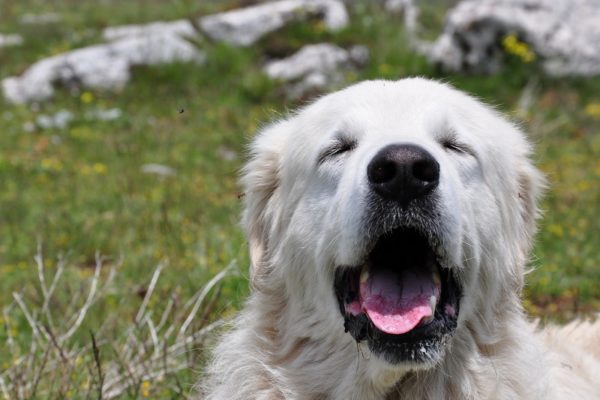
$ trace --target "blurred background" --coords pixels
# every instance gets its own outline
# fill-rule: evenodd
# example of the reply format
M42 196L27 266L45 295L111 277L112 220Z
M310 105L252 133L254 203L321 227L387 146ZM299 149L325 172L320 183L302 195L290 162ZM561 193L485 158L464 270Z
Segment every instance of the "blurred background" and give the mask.
M249 140L261 125L281 116L321 94L364 79L424 76L448 82L490 103L523 127L536 147L535 162L550 180L524 298L527 311L543 321L563 321L600 309L600 89L599 6L593 2L531 1L383 1L291 0L264 2L249 0L97 0L1 0L0 5L0 305L0 394L6 398L186 398L200 375L211 336L241 305L248 292L246 244L238 224L241 207L237 178Z

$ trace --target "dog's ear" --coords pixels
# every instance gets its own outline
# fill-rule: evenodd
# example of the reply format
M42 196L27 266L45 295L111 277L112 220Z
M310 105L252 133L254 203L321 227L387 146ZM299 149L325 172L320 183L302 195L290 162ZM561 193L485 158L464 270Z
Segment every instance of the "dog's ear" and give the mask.
M536 221L540 215L538 202L546 187L546 181L542 173L527 159L518 166L518 195L520 206L520 215L522 226L519 237L520 249L520 254L523 260L526 264L533 242L533 238L537 229L536 225Z
M257 275L265 273L268 268L269 232L272 227L274 212L271 205L273 197L277 195L280 179L280 169L282 152L285 142L287 130L287 121L281 121L269 126L261 131L253 140L250 146L249 159L242 171L240 182L243 189L244 207L242 218L242 223L248 240L251 264L250 269L251 282L254 282Z

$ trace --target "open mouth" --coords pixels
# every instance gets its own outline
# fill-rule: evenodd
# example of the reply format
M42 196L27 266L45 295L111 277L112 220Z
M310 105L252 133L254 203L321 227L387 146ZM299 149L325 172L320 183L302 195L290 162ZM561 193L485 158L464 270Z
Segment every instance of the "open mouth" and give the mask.
M362 265L351 267L339 266L335 272L334 288L345 323L345 329L358 341L367 340L370 350L394 364L407 361L421 362L435 359L456 328L459 309L460 289L449 268L434 250L430 239L413 228L398 228L380 237Z

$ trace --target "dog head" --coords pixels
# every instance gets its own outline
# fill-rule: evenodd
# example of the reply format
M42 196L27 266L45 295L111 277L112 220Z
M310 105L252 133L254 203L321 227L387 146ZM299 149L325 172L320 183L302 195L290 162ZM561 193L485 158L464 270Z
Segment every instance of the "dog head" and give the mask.
M393 367L430 368L442 359L454 335L471 321L483 320L489 330L503 308L518 307L523 275L535 227L536 203L543 179L529 161L530 148L520 130L478 101L446 85L416 78L397 81L367 81L324 97L289 118L267 127L252 142L250 159L243 172L242 183L246 195L243 221L249 240L252 264L251 278L258 291L281 285L290 304L321 326L315 335L353 339L365 345L376 358Z

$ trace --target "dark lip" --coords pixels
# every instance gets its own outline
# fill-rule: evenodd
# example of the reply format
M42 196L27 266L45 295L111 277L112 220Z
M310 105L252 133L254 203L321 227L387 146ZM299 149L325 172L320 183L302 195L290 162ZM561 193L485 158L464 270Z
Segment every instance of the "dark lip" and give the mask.
M365 257L366 262L356 266L337 266L334 281L334 291L344 323L344 329L358 342L366 340L371 351L381 356L389 362L395 364L408 361L419 362L430 360L433 353L439 352L451 337L457 326L460 305L461 289L450 268L441 262L438 255L430 246L438 241L412 228L400 227L380 236L370 247L370 251ZM419 325L408 332L399 335L389 334L380 330L373 324L365 313L354 315L347 312L345 306L358 297L360 274L363 268L370 268L367 264L369 259L373 258L373 253L382 240L390 240L389 237L397 234L414 236L416 251L423 251L423 246L428 246L428 250L438 257L436 261L440 274L442 285L441 295L434 314L434 319L427 324ZM393 244L390 249L384 251L384 256L394 252ZM399 246L398 251L410 251L414 249ZM449 312L449 307L454 312ZM421 256L417 253L415 257Z

